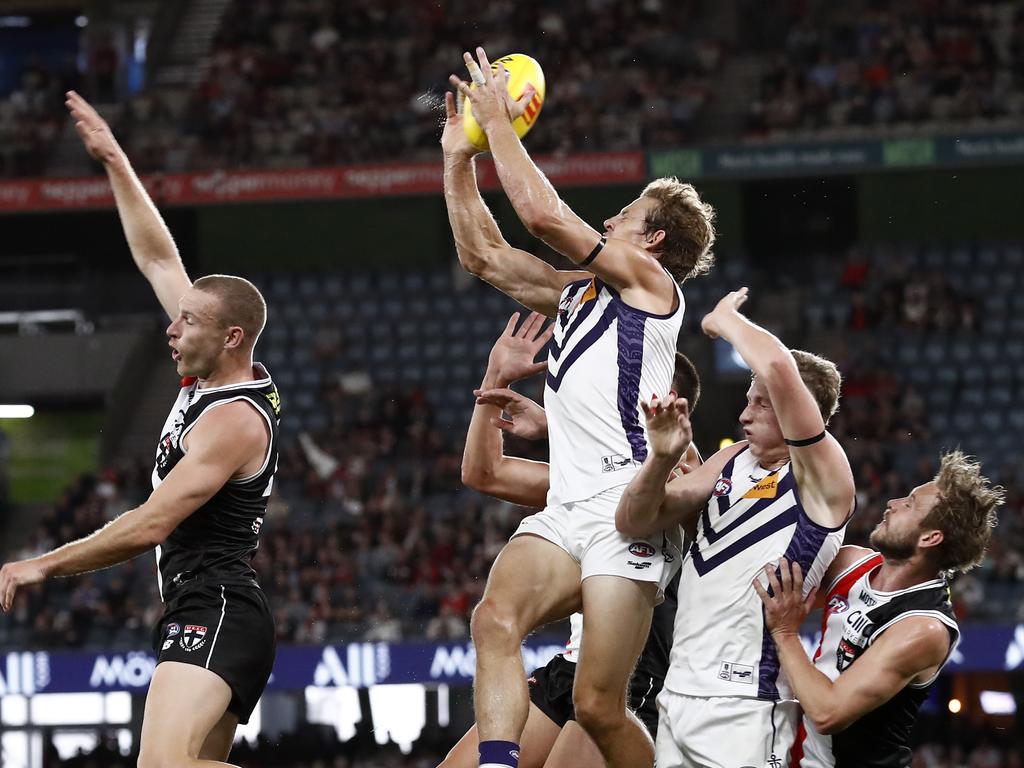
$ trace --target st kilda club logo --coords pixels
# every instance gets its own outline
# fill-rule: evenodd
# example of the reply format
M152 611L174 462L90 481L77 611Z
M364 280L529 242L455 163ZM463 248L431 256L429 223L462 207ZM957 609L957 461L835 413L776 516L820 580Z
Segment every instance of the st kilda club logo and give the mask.
M179 643L182 649L188 652L196 651L204 645L208 629L207 626L199 625L185 625L180 638Z

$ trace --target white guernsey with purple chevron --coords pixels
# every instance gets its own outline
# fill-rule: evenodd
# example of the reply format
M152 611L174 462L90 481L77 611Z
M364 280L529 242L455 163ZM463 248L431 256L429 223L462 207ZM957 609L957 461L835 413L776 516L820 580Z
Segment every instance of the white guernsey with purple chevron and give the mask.
M615 290L596 277L567 284L561 295L554 336L549 354L545 400L549 429L551 477L548 506L586 500L605 490L628 484L646 458L648 449L645 421L639 399L668 394L674 372L677 342L684 312L684 299L677 284L678 306L666 315L651 314L626 305Z

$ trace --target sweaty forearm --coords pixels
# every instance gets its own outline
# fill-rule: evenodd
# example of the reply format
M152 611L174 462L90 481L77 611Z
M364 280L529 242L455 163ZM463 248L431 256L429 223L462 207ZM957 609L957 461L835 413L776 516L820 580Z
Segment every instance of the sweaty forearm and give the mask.
M509 200L523 224L535 235L545 234L537 231L539 223L553 216L557 219L566 207L554 187L529 156L510 123L500 122L488 130L488 139L492 155L501 184Z
M180 265L180 257L172 236L155 206L127 159L122 153L118 159L105 165L114 195L120 220L133 258L140 271L148 277L152 267Z
M721 336L732 345L750 367L755 375L764 380L771 378L772 366L780 362L792 363L792 356L788 348L773 334L749 321L743 316L735 312L725 317L721 325Z
M444 157L444 194L451 228L453 233L460 262L472 272L477 272L474 268L489 252L507 245L494 218L486 206L478 190L473 159L464 157Z
M662 505L665 499L665 486L679 458L651 454L644 463L640 470L629 483L620 499L616 513L616 526L620 532L633 536L643 536L655 532L659 525L658 520Z
M836 702L831 681L812 664L805 651L798 634L772 635L778 651L780 662L792 689L806 715L817 727L832 722L835 717Z
M81 539L58 548L38 558L45 573L51 577L71 576L102 569L131 559L151 549L159 542L160 538L138 507L123 514L102 528Z

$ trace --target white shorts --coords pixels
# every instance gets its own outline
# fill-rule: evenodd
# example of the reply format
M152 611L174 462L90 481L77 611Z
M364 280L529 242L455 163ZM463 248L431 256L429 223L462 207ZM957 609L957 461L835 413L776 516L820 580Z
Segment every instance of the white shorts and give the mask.
M676 693L664 688L658 698L659 724L657 735L655 765L659 768L736 768L741 765L759 768L784 768L788 767L799 716L799 704L795 701L774 702L742 697L692 697Z
M660 595L678 570L681 561L680 540L677 526L674 535L663 533L641 538L623 536L615 529L615 511L626 486L619 486L602 492L586 500L550 506L539 512L523 519L513 536L535 534L559 546L578 562L581 568L581 581L595 575L611 575L624 577L636 581L658 583Z

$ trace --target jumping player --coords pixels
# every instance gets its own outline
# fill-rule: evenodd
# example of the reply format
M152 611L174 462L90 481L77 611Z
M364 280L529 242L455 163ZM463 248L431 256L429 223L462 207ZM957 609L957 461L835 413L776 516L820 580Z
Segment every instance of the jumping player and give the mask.
M670 178L655 181L597 232L573 213L530 159L509 120L531 95L514 104L508 99L505 69L493 75L484 50L477 48L479 63L464 55L472 77L482 85L474 89L453 75L452 81L486 133L502 186L526 228L585 271L562 272L506 243L477 190L472 147L466 140L452 93L447 97L447 121L443 135L445 198L460 260L465 268L533 310L557 319L545 391L551 446L550 486L544 511L526 518L496 561L471 624L477 652L475 708L480 737L481 767L515 767L528 710L527 686L521 675L520 641L536 627L582 609L586 628L572 696L578 721L597 744L610 768L652 766L653 750L643 727L626 712L626 690L630 672L646 639L652 611L668 581L673 546L660 530L638 538L618 534L613 521L617 499L648 453L640 403L641 393L669 391L684 303L678 282L709 269L713 213L691 186Z
M548 464L503 455L502 430L531 440L547 437L547 420L543 409L533 401L506 388L512 382L542 371L546 364L533 364L533 360L550 338L550 329L542 334L543 316L533 313L517 332L517 312L493 347L466 440L462 481L469 487L512 502L535 507L543 506L549 486ZM520 747L520 768L539 768L544 765L562 768L590 768L604 764L597 747L577 723L571 698L582 634L582 615L573 613L571 620L572 633L565 652L554 657L546 666L533 671L529 677L530 708ZM678 576L666 587L665 601L655 608L649 637L630 681L629 705L653 738L657 732L657 712L655 702L667 671ZM439 768L473 768L478 764L479 738L475 726L456 744ZM690 403L697 404L700 384L697 372L688 358L679 353L672 387ZM699 455L691 444L685 470L700 463Z
M243 278L215 275L190 282L169 232L104 120L80 95L70 91L66 102L88 153L105 166L133 258L172 321L167 329L171 353L183 382L158 444L150 499L89 536L32 559L5 565L0 572L0 607L9 611L19 586L109 567L156 548L159 585L166 612L153 632L158 661L148 692L142 729L139 766L226 766L237 724L247 722L269 678L276 648L272 615L251 566L277 465L279 409L278 393L266 369L252 361L253 348L266 320L266 305L258 290Z
M869 540L876 551L854 546L843 547L824 577L822 637L812 662L799 641L798 628L813 604L816 590L805 596L801 566L783 560L779 569L765 567L772 594L756 579L753 585L764 604L765 618L784 670L805 714L790 765L801 768L857 767L878 768L911 765L910 736L918 709L958 642L959 632L950 601L947 574L969 570L980 563L996 520L996 507L1004 501L1004 489L991 486L978 464L956 450L944 455L936 478L912 490L907 497L891 500Z
M764 623L761 605L748 585L764 565L784 557L799 562L808 575L807 588L817 585L841 545L844 528L854 506L854 483L846 454L825 428L839 401L840 376L833 363L805 352L788 350L776 337L743 317L738 310L748 296L745 288L724 297L701 324L706 334L728 340L754 372L745 408L739 417L746 439L715 454L696 470L665 484L690 435L687 413L672 397L656 404L647 421L652 453L623 496L616 515L620 531L639 536L674 522L697 523L697 532L682 566L670 667L658 704L661 715L657 744L658 768L701 766L782 766L795 735L798 710Z

